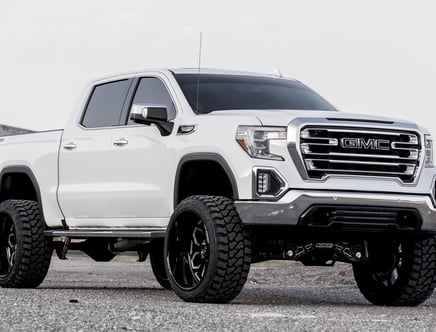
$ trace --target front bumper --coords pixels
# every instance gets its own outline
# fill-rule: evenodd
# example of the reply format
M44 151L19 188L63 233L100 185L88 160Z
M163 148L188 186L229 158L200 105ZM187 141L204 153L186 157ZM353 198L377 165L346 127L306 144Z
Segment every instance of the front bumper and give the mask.
M422 220L421 231L436 233L436 210L430 197L426 195L392 194L378 193L331 191L291 190L278 201L236 201L235 204L237 210L243 223L251 225L298 225L301 216L314 205L361 206L367 206L399 209L408 208L416 210L419 214Z

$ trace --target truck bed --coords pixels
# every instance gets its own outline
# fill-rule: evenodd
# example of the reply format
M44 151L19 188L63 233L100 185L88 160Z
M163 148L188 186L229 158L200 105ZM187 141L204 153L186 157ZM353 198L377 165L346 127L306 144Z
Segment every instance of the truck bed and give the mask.
M0 137L0 178L4 181L8 180L3 175L4 173L20 169L25 171L26 173L36 185L39 190L37 194L41 197L44 216L46 222L49 227L61 227L63 217L57 202L58 172L58 157L60 144L63 130L53 130L41 132L31 133ZM45 195L40 195L41 191Z

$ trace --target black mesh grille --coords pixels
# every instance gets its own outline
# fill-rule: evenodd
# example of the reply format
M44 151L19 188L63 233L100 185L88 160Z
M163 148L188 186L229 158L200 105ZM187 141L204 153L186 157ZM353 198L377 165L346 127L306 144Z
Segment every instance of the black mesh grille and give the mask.
M377 229L382 230L386 229L399 230L416 230L420 228L421 224L421 218L415 209L406 209L360 206L313 206L301 216L300 225L318 228L327 228L372 229Z

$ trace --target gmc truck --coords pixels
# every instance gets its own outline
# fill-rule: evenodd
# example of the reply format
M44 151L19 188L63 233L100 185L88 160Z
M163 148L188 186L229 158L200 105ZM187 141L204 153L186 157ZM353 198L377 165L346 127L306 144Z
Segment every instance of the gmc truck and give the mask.
M119 253L133 250L143 262L149 255L154 276L162 286L173 290L183 301L220 303L233 301L245 284L251 263L273 260L294 260L308 266L331 266L338 262L351 263L357 286L366 299L376 305L416 306L431 296L436 283L436 205L432 139L427 130L413 123L380 117L343 113L302 83L282 76L215 70L180 69L144 71L107 78L91 83L64 129L0 137L0 287L36 288L45 278L54 251L64 260L69 250L81 250L97 261L109 261Z

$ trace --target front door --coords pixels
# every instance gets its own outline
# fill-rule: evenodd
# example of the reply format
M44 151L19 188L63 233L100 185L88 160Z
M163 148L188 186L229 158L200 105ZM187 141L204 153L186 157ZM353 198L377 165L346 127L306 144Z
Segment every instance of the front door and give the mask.
M170 148L176 135L162 136L155 125L138 125L127 118L125 128L112 137L112 149L110 157L110 197L111 207L115 217L122 221L125 226L159 227L166 226L172 209L173 177L170 175L175 174L175 165L174 154ZM170 118L174 118L176 114L175 106L163 80L156 77L140 78L132 103L166 106L170 113Z

